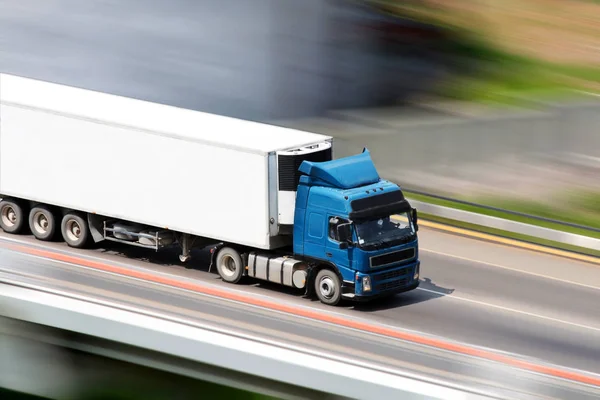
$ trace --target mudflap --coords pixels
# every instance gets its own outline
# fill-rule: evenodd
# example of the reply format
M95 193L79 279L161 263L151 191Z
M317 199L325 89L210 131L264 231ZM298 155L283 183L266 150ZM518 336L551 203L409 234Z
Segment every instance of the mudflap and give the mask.
M221 242L214 245L210 247L210 252L211 256L210 257L210 262L208 270L209 274L211 272L212 268L216 261L216 258L218 253L221 248L225 247L226 244Z
M90 232L95 244L104 240L104 227L103 222L104 218L95 214L87 213L87 219Z

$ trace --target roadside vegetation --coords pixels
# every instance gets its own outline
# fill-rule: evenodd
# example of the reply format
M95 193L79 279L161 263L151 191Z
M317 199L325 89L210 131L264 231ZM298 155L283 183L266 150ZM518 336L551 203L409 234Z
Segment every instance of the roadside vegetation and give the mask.
M506 231L465 222L431 215L425 213L421 213L420 218L429 221L473 231L514 240L566 251L595 257L600 257L600 251L561 243L526 235Z
M74 400L155 400L176 399L180 400L205 399L250 400L276 400L277 398L215 383L187 377L180 375L131 364L111 363L107 365L107 370L98 371L97 377L83 383L70 398ZM49 400L49 398L16 391L0 387L0 400ZM110 370L110 366L120 366L125 365L125 369L119 369L120 374Z
M570 193L567 197L573 206L563 208L559 206L554 207L547 204L518 200L488 199L471 199L465 200L475 203L541 217L600 229L600 192L583 192L579 193ZM411 199L442 206L514 221L600 239L600 232L550 222L490 209L410 192L410 190L405 190L406 196ZM600 251L580 247L516 233L501 230L436 216L420 212L420 218L431 221L488 234L531 243L577 253L600 257Z
M600 93L600 0L504 0L500 1L484 0L451 1L447 0L371 0L389 13L440 27L447 33L440 52L450 56L449 74L436 89L435 94L444 99L507 106L536 107L545 102L564 101L581 98L581 92ZM470 202L509 210L544 218L596 228L600 228L600 189L566 193L545 201L490 197L461 199ZM411 193L407 193L411 198L431 203L567 232L599 238L599 232L536 219ZM470 226L469 228L564 249L564 245L540 241L535 238L526 238L507 232L493 232L487 228ZM452 225L468 227L455 220ZM587 252L584 248L571 250ZM440 218L428 216L432 221Z
M555 206L542 202L509 199L493 198L461 199L474 203L544 218L600 229L600 192L588 191L579 193L570 193L563 199L558 199L554 202ZM415 200L476 213L567 232L596 238L600 238L600 232L580 228L527 217L453 201L412 193L406 189L407 196ZM568 203L568 207L563 206Z
M584 190L586 191L569 192L557 197L555 201L551 203L544 203L536 201L495 198L484 198L474 199L474 202L500 208L512 210L532 215L600 229L600 191L592 190ZM595 237L600 237L600 233L593 234L580 231L574 228L574 233Z
M437 25L452 33L452 39L443 50L454 56L455 64L451 66L453 73L438 89L437 94L442 97L455 100L525 106L532 102L560 100L578 96L577 91L600 92L600 1L590 0L563 1L559 0L505 0L501 1L467 0L457 2L445 0L373 0L389 12L403 17Z
M179 387L163 382L157 383L156 381L140 380L134 384L130 381L117 380L117 382L88 387L72 400L160 400L177 398L182 400L203 398L212 399L251 400L276 400L276 398L219 385L213 383L196 381L187 386ZM48 398L0 388L0 399L5 400L50 400Z

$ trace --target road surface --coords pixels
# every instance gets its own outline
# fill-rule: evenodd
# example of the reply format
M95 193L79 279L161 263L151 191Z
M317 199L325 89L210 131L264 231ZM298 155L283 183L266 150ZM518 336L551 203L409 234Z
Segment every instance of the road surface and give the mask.
M216 274L207 272L206 254L198 252L194 261L186 267L180 266L175 252L159 253L117 245L85 251L71 249L62 243L38 242L28 236L0 235L0 276L42 286L120 302L195 320L203 321L353 357L491 391L512 398L598 398L600 391L600 264L586 263L424 228L421 232L422 285L418 290L372 304L332 308L302 297L299 293L270 284L251 282L236 286L222 283ZM486 353L506 358L511 365L486 360ZM588 379L589 385L562 379L570 374ZM520 362L535 366L534 373L513 367ZM553 372L554 376L537 374L545 368ZM412 337L422 338L421 345L412 343Z

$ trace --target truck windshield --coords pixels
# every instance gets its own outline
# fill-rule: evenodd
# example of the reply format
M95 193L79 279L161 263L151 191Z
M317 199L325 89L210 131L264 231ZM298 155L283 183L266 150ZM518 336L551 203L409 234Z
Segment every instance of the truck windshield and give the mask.
M395 242L401 242L412 237L415 231L409 214L405 212L397 215L376 219L358 222L355 223L358 242L361 247L382 246L387 244L391 245Z

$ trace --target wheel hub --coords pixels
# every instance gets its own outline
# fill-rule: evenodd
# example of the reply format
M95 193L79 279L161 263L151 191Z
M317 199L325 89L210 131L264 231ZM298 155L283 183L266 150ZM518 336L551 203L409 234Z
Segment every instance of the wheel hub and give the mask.
M13 208L13 207L6 205L2 210L2 219L4 224L8 226L13 226L16 224L17 220L17 214Z
M68 221L67 231L67 235L68 235L70 240L75 241L79 240L82 232L80 226L77 221L73 220Z
M46 215L45 215L41 212L37 212L34 216L34 229L39 232L41 233L45 233L48 229L50 224L48 219Z
M235 261L231 256L227 255L223 258L222 263L222 272L228 276L232 276L236 273L237 267Z
M331 298L335 293L335 286L332 279L328 277L325 277L321 279L319 287L320 288L320 292L323 296L327 298Z

